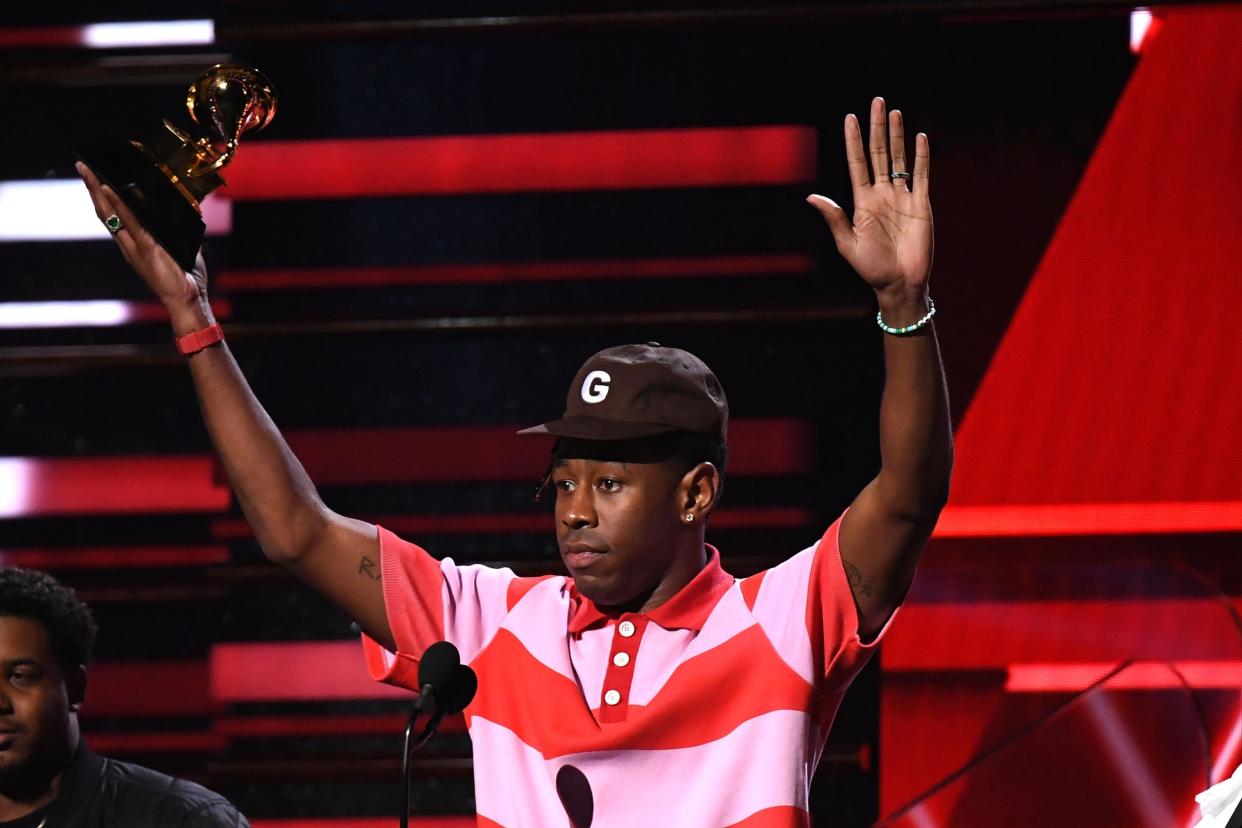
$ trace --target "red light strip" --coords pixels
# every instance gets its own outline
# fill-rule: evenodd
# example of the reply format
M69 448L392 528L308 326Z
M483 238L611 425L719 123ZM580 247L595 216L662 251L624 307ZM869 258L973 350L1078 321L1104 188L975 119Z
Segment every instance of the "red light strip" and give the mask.
M1183 687L1182 683L1170 669L1170 664L1193 689L1236 689L1242 685L1242 660L1214 660L1212 661L1134 662L1106 684L1109 689L1170 689ZM1118 667L1117 662L1083 662L1079 663L1030 663L1009 665L1005 689L1010 692L1081 692Z
M1217 598L1124 598L1113 600L1082 599L909 603L900 610L902 620L887 634L883 654L884 671L939 672L948 670L979 671L1003 670L1016 663L1118 663L1131 659L1205 662L1236 659L1242 647L1233 617ZM1242 596L1231 598L1234 608L1242 613Z
M815 128L795 126L613 131L596 132L251 142L229 167L229 194L233 200L252 200L584 190L621 190L653 188L764 185L807 183L816 178L817 134Z
M285 433L289 443L317 484L421 482L438 481L533 480L545 470L550 444L549 440L514 436L519 426L486 426L371 429L296 430ZM815 426L809 421L785 418L739 420L731 423L729 473L737 475L776 475L808 473L815 469Z
M475 534L543 533L552 530L551 514L537 513L437 515L403 515L373 516L366 519L398 533L411 536L440 534L444 535ZM808 509L784 508L725 509L711 518L711 529L795 529L811 525L817 517L814 511ZM222 518L212 522L212 537L218 540L239 540L253 537L249 526L243 518Z
M84 27L74 26L61 26L59 27L17 27L0 29L0 48L48 48L79 47L84 45Z
M310 736L343 736L392 735L401 732L407 722L406 714L325 717L315 716L226 717L214 720L210 731L95 731L89 718L84 729L92 749L104 753L125 753L215 751L227 749L234 738L292 738ZM465 722L461 715L447 716L438 729L440 733L465 732Z
M215 277L219 289L237 292L278 290L463 283L477 284L608 279L680 278L786 274L794 275L814 273L819 264L813 257L793 254L700 257L496 263L416 266L397 268L227 270Z
M188 546L182 547L55 548L23 549L0 549L0 565L52 570L81 569L116 569L158 567L202 566L228 563L229 551L225 546Z
M228 747L227 737L213 733L189 731L183 732L168 731L134 732L92 732L88 729L85 735L91 749L102 754L125 753L193 752L222 750Z
M1206 532L1234 532L1242 530L1242 501L1217 501L1211 502L1094 503L966 506L949 506L942 513L933 537L985 537L1095 535L1125 535Z
M517 426L356 430L305 430L288 432L288 441L318 484L393 483L436 481L535 480L546 466L549 441L516 437ZM216 461L209 455L82 458L0 458L0 518L74 514L224 512L230 504L230 491L216 474ZM775 475L809 473L815 466L815 426L809 421L776 418L735 421L730 427L730 472L741 475ZM780 509L766 514L787 521L798 519Z
M180 456L137 456L86 458L0 458L0 518L74 514L201 512L219 512L228 508L230 496L228 488L214 480L213 460L206 455Z
M211 691L214 698L221 702L330 700L337 699L409 699L411 694L406 690L370 680L358 641L331 641L327 642L236 643L213 645L210 657Z
M236 738L269 738L329 735L359 735L392 734L400 732L407 724L407 715L403 713L386 715L359 715L330 717L315 715L232 717L217 719L212 726L213 732ZM439 728L439 733L465 731L465 725L461 715L447 716Z
M173 716L206 715L220 708L210 695L208 665L207 661L148 661L144 662L102 662L91 666L89 686L83 712L88 719L99 716Z

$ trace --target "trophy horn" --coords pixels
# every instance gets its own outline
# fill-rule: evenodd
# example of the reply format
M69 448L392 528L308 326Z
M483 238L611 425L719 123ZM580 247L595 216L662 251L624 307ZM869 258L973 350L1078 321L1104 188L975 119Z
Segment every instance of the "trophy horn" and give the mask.
M186 106L194 123L208 130L209 135L201 137L197 142L202 163L189 173L189 177L197 178L218 171L231 160L243 135L266 128L276 114L276 99L271 82L259 70L248 67L220 64L210 68L191 83L187 91Z

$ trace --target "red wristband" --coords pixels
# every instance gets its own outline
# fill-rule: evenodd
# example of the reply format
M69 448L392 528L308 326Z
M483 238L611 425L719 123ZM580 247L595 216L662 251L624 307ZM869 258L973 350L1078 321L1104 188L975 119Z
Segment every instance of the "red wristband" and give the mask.
M176 345L181 354L188 356L192 355L224 339L223 330L217 322L207 327L187 334L176 339Z

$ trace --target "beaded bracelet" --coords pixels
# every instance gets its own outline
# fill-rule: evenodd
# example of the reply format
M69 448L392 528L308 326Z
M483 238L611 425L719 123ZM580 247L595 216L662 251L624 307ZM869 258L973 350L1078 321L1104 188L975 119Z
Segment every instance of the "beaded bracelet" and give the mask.
M882 312L877 311L876 320L878 327L885 333L896 336L908 336L913 334L928 324L937 312L934 303L930 297L928 297L928 304L929 310L927 314L919 320L909 325L900 328L891 326L885 323L882 317Z

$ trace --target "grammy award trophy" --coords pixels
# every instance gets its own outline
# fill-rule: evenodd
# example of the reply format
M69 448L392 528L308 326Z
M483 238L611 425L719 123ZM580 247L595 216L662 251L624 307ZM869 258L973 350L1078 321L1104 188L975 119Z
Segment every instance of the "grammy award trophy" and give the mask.
M232 160L242 135L267 127L275 115L276 98L270 81L256 69L231 65L215 65L190 84L185 104L194 125L188 133L165 118L163 126L140 140L108 140L77 147L76 155L133 210L147 229L185 270L192 270L206 228L201 215L201 201L225 182L219 172Z

